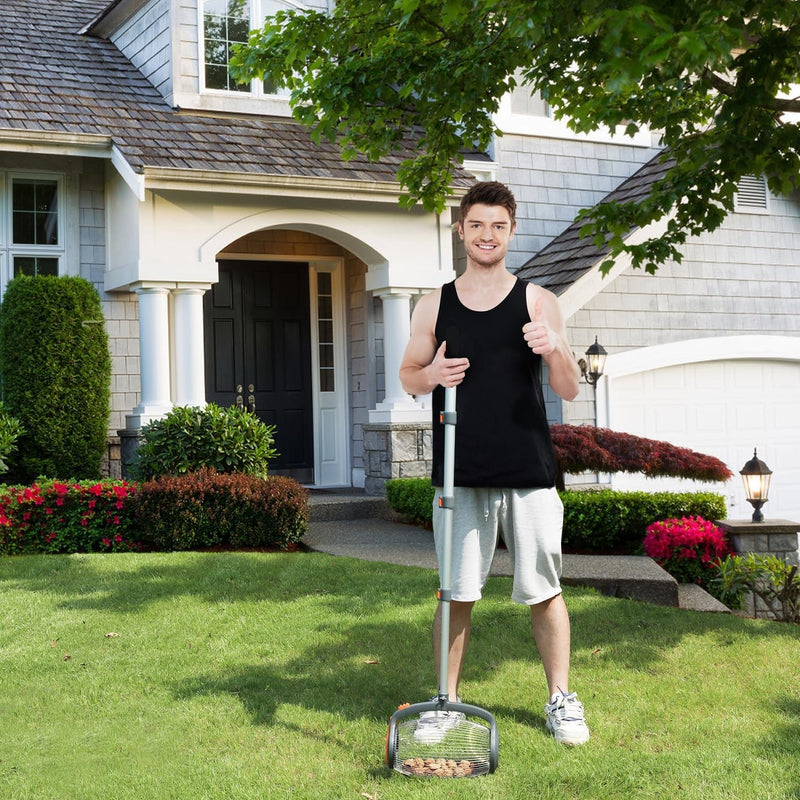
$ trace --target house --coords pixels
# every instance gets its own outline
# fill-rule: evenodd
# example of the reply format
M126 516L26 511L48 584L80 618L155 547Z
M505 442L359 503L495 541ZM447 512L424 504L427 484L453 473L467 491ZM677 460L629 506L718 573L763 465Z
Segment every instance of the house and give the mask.
M399 206L395 170L404 153L377 163L341 160L335 147L313 143L308 133L290 119L287 97L261 81L240 87L230 81L226 66L229 47L288 0L17 0L0 18L0 290L18 272L80 274L93 282L101 294L114 362L108 468L113 475L125 468L142 426L175 405L242 404L277 426L278 470L317 488L358 486L379 493L389 476L425 474L429 465L430 413L425 400L405 395L397 376L415 298L455 276L460 261L449 208L442 216ZM653 136L575 135L553 119L538 99L517 91L505 99L496 120L503 133L490 154L476 154L455 177L451 209L474 178L495 177L513 187L519 203L518 228L508 264L558 293L567 315L570 339L578 357L597 336L610 355L597 390L587 385L572 405L548 398L553 420L599 423L718 455L736 472L756 447L775 473L767 515L800 519L800 415L795 413L800 382L800 267L800 208L797 197L772 198L758 179L720 231L691 240L683 263L665 265L655 277L633 271L621 260L604 280L595 268L603 256L576 238L573 215L616 191L642 191L659 167ZM747 513L740 486L728 485L733 515ZM636 484L629 476L599 477L622 487ZM305 0L305 5L325 8L325 0Z

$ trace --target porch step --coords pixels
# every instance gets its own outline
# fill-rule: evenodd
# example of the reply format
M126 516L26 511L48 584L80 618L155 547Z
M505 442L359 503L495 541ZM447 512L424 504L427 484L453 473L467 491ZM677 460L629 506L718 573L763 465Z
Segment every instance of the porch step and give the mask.
M366 495L364 491L359 489L327 490L311 489L309 495L310 518L311 523L386 518L390 515L390 509L386 498L382 497Z

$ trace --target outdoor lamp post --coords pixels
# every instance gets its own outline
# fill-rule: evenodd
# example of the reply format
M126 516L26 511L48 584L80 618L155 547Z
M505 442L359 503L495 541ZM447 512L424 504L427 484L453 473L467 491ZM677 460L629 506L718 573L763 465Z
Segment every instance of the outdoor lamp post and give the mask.
M754 511L751 522L763 522L764 518L760 508L768 501L768 493L772 472L762 460L758 459L756 447L754 449L754 455L744 466L740 472L743 478L746 497L747 501L753 505Z
M596 385L603 373L607 354L606 350L597 342L597 335L595 341L587 350L585 354L587 358L578 360L581 373L588 383L596 387Z

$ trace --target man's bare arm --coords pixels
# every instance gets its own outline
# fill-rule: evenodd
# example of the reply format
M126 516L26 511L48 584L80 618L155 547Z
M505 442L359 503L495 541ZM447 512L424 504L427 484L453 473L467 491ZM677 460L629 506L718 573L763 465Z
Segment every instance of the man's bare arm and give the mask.
M542 355L548 366L550 386L556 394L566 400L572 400L577 396L579 389L580 370L567 341L565 324L561 310L556 297L552 292L530 284L527 290L527 301L531 322L523 326L523 335L533 351Z

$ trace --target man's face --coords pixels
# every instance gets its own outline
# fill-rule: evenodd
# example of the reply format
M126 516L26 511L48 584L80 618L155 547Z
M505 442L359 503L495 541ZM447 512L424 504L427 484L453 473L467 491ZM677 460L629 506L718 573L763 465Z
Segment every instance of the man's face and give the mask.
M504 261L515 227L512 223L508 210L502 206L475 204L469 208L463 221L459 221L458 226L459 235L464 242L467 257L472 266L488 268L492 267Z

